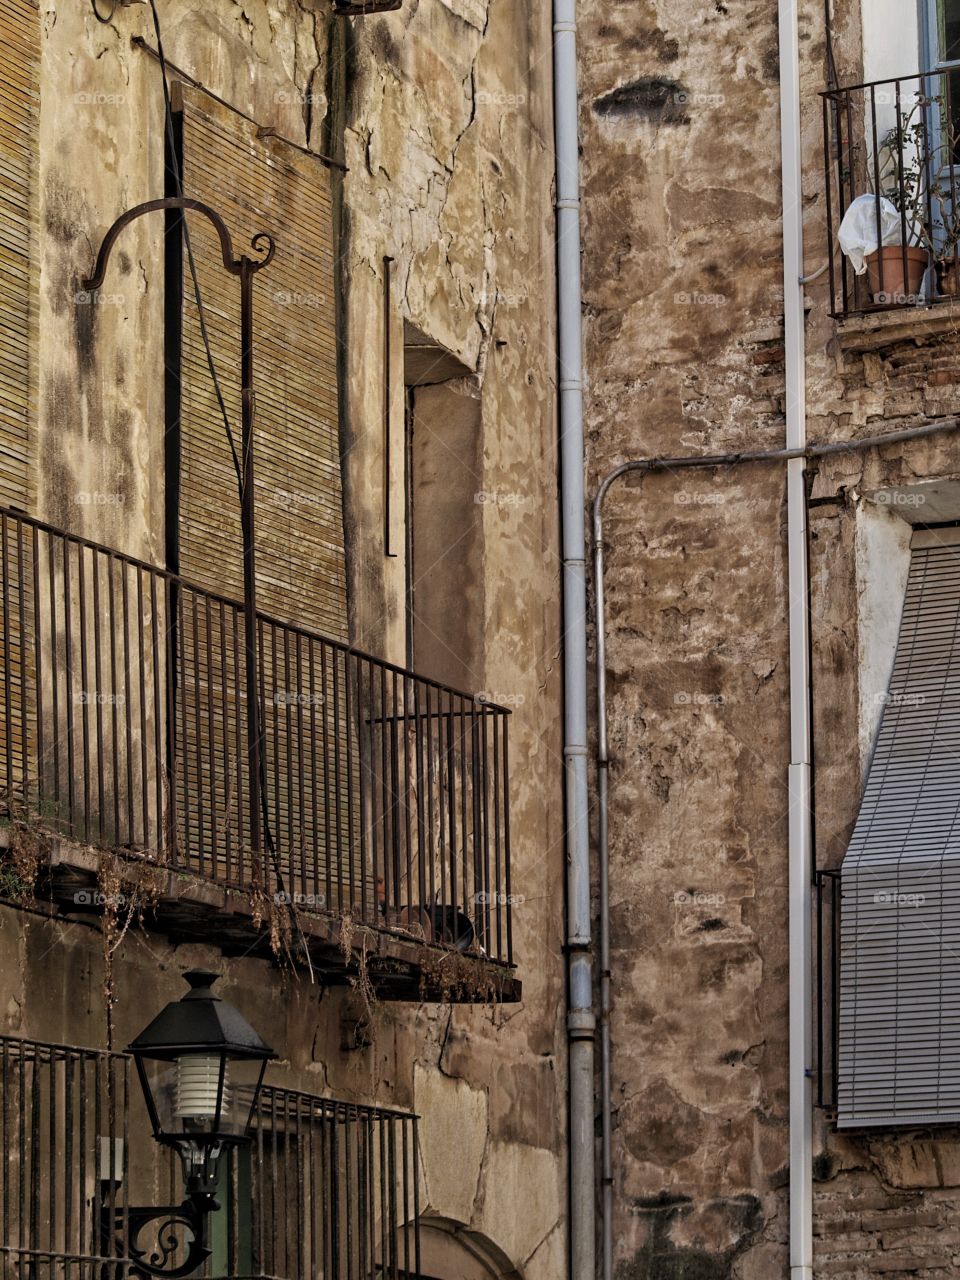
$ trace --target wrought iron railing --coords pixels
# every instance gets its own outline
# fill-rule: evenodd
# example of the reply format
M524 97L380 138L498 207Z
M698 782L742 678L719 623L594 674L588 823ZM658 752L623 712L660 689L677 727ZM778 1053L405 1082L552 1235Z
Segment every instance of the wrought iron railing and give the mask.
M827 90L823 95L827 240L832 315L839 317L871 311L946 301L960 293L960 204L957 199L960 176L960 71L945 70ZM866 272L856 274L853 261L837 249L838 232L854 200L866 196L859 213L867 234Z
M130 1215L137 1206L177 1205L183 1197L179 1166L171 1153L154 1142L138 1088L130 1089L130 1060L123 1054L6 1037L0 1039L0 1119L4 1156L0 1163L0 1253L3 1275L32 1280L137 1280L136 1251L151 1242L134 1238ZM209 1277L277 1277L289 1280L392 1280L420 1273L417 1117L406 1113L325 1099L286 1089L266 1086L253 1116L251 1145L233 1151L218 1188L219 1210L210 1215L207 1240L213 1251L201 1273ZM177 1268L187 1242L166 1229L156 1246L169 1269Z
M816 1075L815 1086L817 1106L830 1111L835 1110L837 1102L837 1071L839 1036L840 915L842 882L840 870L818 870L815 874L816 984Z
M325 911L512 963L508 711L306 630L259 614L257 627L262 736L260 803L251 803L243 606L143 562L12 511L0 508L0 793L9 812L22 812L77 840L155 861L225 886L255 890L310 911Z

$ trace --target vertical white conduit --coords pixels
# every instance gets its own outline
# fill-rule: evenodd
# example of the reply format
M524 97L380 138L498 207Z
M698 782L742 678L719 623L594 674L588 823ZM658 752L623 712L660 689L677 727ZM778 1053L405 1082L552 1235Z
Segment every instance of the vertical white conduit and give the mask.
M812 1152L812 1082L808 1070L812 1064L812 852L810 794L811 757L808 572L804 458L789 459L787 465L788 564L790 688L789 843L789 1100L790 1122L790 1280L813 1280ZM803 297L802 158L801 153L798 0L779 0L779 39L785 347L786 449L806 448L804 301Z

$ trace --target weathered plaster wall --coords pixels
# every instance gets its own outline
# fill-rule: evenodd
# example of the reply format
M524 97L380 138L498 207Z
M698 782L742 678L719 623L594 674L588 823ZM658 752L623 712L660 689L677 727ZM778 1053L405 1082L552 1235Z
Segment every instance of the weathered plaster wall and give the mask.
M660 475L616 486L606 507L608 660L610 689L615 1236L617 1280L787 1277L787 778L788 722L784 484L779 469L746 468ZM581 51L590 492L609 468L627 457L774 447L784 442L784 392L776 5L743 0L611 5L583 0ZM818 862L839 865L861 792L861 699L875 691L876 646L864 637L857 529L868 494L960 470L956 442L944 440L823 462L814 480L812 538ZM817 1275L955 1275L957 1247L947 1222L956 1186L954 1133L838 1138L817 1115ZM957 317L837 323L829 316L826 277L809 287L807 383L810 437L839 438L957 413L960 378ZM815 272L827 255L820 92L827 79L822 5L812 0L801 11L806 270ZM860 4L835 4L840 81L861 80Z
M554 422L549 15L508 0L410 0L398 15L354 22L332 19L326 0L158 0L168 57L228 102L301 145L342 154L350 170L342 181L343 427L354 636L372 651L403 660L403 560L384 562L382 541L382 257L395 258L394 352L401 352L406 319L475 369L481 408L472 512L483 551L469 686L512 698L514 945L525 988L524 1004L506 1009L390 1006L375 1011L372 1045L355 1049L359 1010L350 995L330 993L254 960L223 960L215 947L179 946L133 928L116 957L115 1043L122 1045L151 1009L180 991L179 972L198 960L224 970L225 988L283 1055L278 1072L307 1089L415 1108L423 1115L424 1210L461 1221L492 1241L529 1280L555 1280L564 1268L564 1215L561 907L562 887ZM131 38L156 43L146 6L120 7L109 25L98 24L86 2L43 0L41 391L39 429L40 515L158 562L163 549L162 224L128 231L98 303L75 297L105 228L125 207L163 193L161 89L158 66ZM0 909L3 1030L98 1046L105 1038L102 941L88 923ZM394 449L402 446L402 366L395 369ZM430 574L444 574L448 549L441 545ZM402 510L400 471L393 507Z

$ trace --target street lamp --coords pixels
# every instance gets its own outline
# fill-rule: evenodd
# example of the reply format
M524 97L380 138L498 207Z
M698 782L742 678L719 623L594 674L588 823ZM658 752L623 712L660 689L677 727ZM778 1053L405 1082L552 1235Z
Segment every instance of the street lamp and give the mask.
M130 1045L156 1140L179 1151L188 1196L212 1198L216 1187L219 1158L228 1147L245 1141L268 1059L275 1056L238 1010L211 991L218 974L203 970L192 970L183 975L191 989L179 1000L169 1003Z
M246 1142L268 1060L276 1056L238 1010L211 990L217 974L204 970L192 970L183 975L191 989L179 1000L169 1003L128 1047L136 1065L155 1139L179 1152L187 1197L180 1206L105 1208L105 1231L122 1232L124 1219L130 1223L127 1245L135 1274L173 1278L191 1275L211 1254L206 1242L206 1219L210 1212L219 1208L215 1195L221 1157L229 1148ZM150 1223L160 1224L159 1239L141 1248L137 1237ZM174 1226L186 1227L189 1239L180 1242L173 1231ZM176 1260L183 1248L187 1250L182 1262Z

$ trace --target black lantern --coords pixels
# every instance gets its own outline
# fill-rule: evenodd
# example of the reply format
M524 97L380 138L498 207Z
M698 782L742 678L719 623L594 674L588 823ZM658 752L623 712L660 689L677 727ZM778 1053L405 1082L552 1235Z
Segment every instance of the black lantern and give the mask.
M178 1001L169 1003L128 1048L136 1064L156 1141L177 1149L182 1161L186 1195L180 1206L118 1206L111 1194L101 1206L101 1238L104 1255L130 1258L129 1275L140 1280L178 1280L193 1275L211 1254L205 1235L208 1215L219 1207L215 1198L220 1159L226 1150L247 1140L251 1117L257 1102L267 1061L276 1056L239 1012L210 990L218 975L203 969L183 974L191 989Z
M236 1008L211 991L217 975L202 969L183 974L192 989L179 1000L168 1004L129 1047L137 1068L156 1140L177 1149L181 1157L188 1196L213 1196L220 1157L229 1146L244 1142L247 1137L251 1116L257 1101L267 1061L275 1055Z

